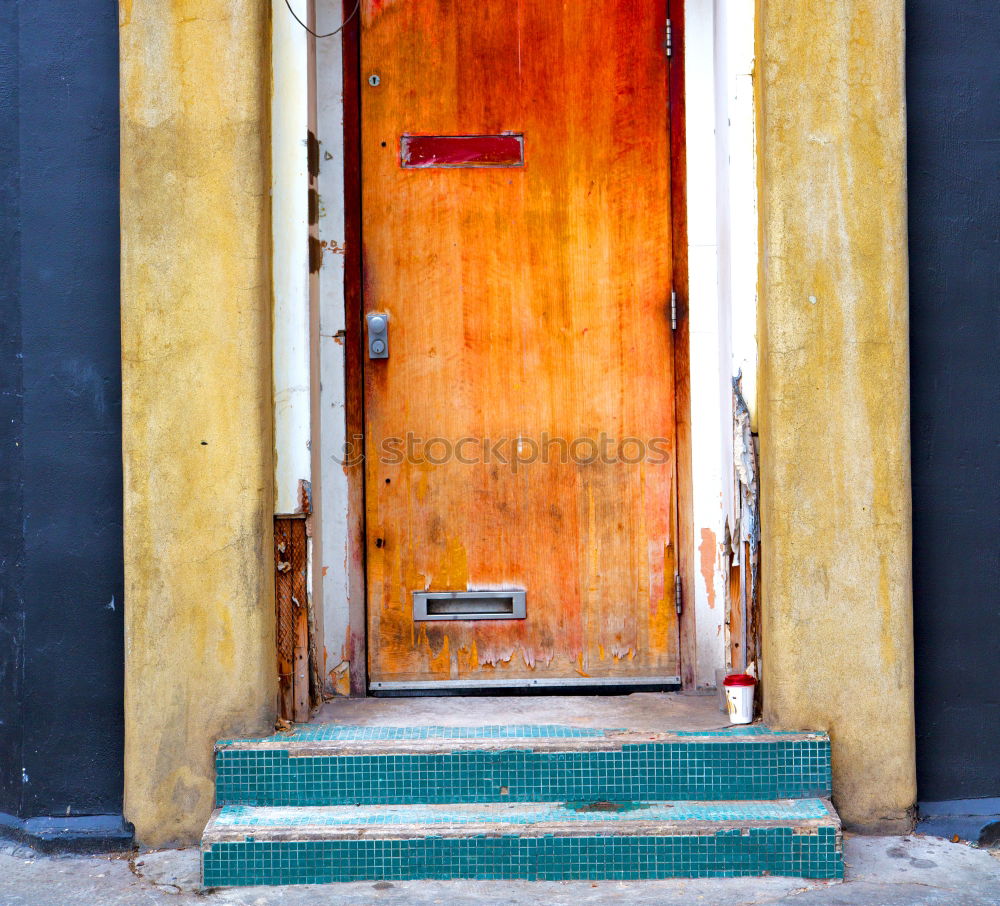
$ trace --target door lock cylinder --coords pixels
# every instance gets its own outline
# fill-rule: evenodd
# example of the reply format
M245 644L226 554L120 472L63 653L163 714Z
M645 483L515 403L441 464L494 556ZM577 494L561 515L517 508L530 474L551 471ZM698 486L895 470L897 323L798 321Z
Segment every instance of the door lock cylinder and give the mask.
M389 358L388 337L388 313L371 313L366 315L368 335L368 353L370 359L385 359Z

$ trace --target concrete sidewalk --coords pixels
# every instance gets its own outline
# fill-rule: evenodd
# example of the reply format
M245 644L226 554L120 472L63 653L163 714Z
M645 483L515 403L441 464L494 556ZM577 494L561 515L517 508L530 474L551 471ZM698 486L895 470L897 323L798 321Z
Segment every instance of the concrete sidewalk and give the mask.
M1000 854L917 834L909 837L848 837L845 842L846 880L842 883L780 878L614 882L437 881L227 889L198 891L198 849L159 851L117 856L43 855L16 844L0 845L0 906L140 906L278 906L305 906L391 904L398 906L471 906L475 904L582 906L589 904L704 904L708 906L759 906L766 903L811 906L1000 906Z

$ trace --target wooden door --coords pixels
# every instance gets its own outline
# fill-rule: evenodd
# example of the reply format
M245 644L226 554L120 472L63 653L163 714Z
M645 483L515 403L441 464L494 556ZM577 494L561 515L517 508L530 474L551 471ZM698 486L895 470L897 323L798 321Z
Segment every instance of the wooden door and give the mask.
M362 0L361 67L363 310L388 315L388 358L365 358L366 510L369 678L377 689L393 683L591 682L674 677L679 673L678 621L674 601L676 505L671 279L670 155L664 0L476 0ZM524 590L525 618L415 620L414 591Z

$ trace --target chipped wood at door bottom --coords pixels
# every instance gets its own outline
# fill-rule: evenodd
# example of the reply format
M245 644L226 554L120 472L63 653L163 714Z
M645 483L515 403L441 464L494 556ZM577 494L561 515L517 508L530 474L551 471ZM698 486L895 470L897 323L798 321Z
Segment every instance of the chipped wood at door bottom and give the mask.
M311 692L310 622L308 609L307 580L307 535L305 518L274 517L276 652L276 664L278 680L278 695L277 710L279 719L300 722L308 721L310 714Z

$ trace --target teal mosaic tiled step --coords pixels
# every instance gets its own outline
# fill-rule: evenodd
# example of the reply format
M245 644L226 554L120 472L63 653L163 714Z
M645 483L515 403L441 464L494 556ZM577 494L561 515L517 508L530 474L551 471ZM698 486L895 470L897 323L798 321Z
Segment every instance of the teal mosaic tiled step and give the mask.
M759 800L830 796L830 745L826 735L776 733L757 727L683 734L652 734L555 726L448 728L438 727L349 727L318 724L268 739L220 742L216 755L216 796L218 805L301 806L375 804L567 801L600 798L622 801L687 800Z
M821 878L843 877L840 823L829 803L816 799L776 802L595 802L385 807L336 807L290 809L231 807L215 812L203 839L203 877L205 887L371 880L447 879L451 878L549 880L596 879L647 879L677 877L734 877L767 874Z

